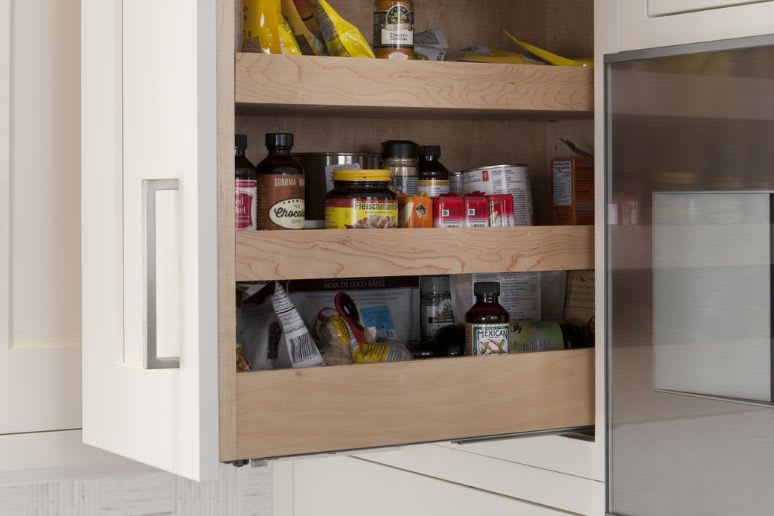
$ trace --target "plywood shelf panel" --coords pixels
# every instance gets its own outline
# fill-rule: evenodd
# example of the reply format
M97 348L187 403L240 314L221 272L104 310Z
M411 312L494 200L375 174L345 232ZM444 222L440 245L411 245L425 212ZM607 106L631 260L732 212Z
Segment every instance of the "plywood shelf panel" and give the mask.
M593 72L587 68L532 65L510 65L452 62L398 61L347 58L236 53L235 92L238 113L251 114L293 113L300 114L349 114L366 116L389 115L411 116L420 113L430 116L477 116L530 115L552 118L591 116L593 111Z
M237 375L237 452L239 457L260 458L416 443L441 440L589 426L594 424L594 349L582 349L485 357L468 357L363 365L241 373Z
M236 232L236 280L241 281L390 276L593 269L593 226L522 226L506 228L495 228L356 230L321 230Z

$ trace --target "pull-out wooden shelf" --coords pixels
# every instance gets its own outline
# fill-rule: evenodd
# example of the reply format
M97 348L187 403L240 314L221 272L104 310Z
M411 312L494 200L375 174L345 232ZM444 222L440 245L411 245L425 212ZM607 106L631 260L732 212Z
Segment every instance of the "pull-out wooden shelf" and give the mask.
M236 451L240 458L260 458L364 448L587 426L594 425L594 349L584 349L487 357L467 357L378 364L240 373L236 380Z
M235 65L235 92L237 113L293 113L386 115L384 114L415 116L420 109L423 117L432 114L458 116L536 115L551 118L590 117L593 111L593 71L587 68L534 65L517 65L453 62L397 61L348 58L237 53Z
M593 268L594 237L593 226L521 226L508 228L412 229L370 230L319 230L240 232L236 233L236 281L246 281L351 277L424 275L589 269Z

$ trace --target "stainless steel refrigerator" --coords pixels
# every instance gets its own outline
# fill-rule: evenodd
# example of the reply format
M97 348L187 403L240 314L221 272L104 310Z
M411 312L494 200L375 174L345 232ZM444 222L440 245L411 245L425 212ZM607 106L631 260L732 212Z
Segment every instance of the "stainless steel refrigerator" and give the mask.
M774 38L765 37L621 53L606 57L606 308L608 512L620 516L774 516L774 355L772 351L774 193Z

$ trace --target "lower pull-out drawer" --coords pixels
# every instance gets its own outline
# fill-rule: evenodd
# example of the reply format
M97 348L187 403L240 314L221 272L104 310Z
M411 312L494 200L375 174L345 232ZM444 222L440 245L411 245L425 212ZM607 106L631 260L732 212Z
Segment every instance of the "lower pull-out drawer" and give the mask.
M365 365L239 373L236 380L235 446L237 456L242 459L275 457L386 446L587 426L594 425L594 349L581 349L487 357L467 357ZM231 431L221 427L221 433Z

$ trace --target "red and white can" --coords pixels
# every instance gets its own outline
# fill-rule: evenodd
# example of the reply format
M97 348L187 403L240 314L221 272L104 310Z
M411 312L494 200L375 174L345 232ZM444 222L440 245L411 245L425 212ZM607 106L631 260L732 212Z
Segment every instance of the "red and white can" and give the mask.
M514 226L514 216L513 199L510 194L496 194L487 196L489 212L489 221L491 227L507 227Z
M468 194L481 194L485 195L502 194L509 194L513 197L514 219L515 225L533 225L533 207L530 181L527 166L522 164L502 164L465 170L462 174L463 178L463 193Z

